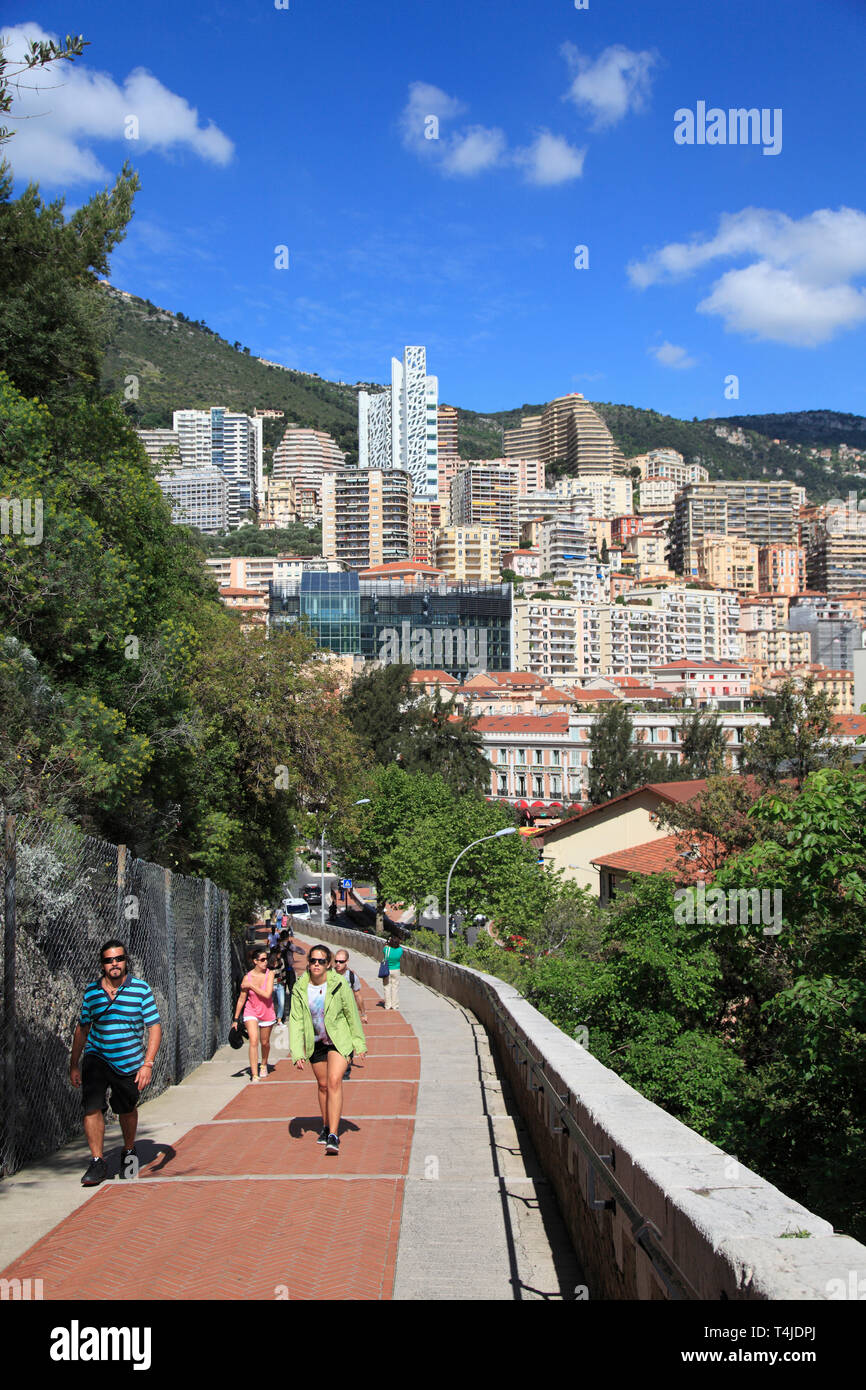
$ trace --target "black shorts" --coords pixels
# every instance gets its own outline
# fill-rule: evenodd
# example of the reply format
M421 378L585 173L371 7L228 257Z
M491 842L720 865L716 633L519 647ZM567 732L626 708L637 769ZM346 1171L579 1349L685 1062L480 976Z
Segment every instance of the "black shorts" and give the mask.
M128 1114L136 1109L140 1094L135 1082L136 1073L126 1074L118 1072L100 1054L90 1053L84 1056L81 1066L82 1098L85 1114L108 1110L108 1093L111 1099L111 1108L116 1115Z
M334 1044L316 1041L314 1045L314 1049L310 1059L311 1063L318 1063L326 1060L329 1052L337 1050Z

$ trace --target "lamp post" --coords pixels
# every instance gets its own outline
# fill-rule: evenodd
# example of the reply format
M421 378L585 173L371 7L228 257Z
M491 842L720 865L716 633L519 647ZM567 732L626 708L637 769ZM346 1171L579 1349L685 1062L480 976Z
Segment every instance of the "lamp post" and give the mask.
M324 879L325 874L324 855L325 834L328 825L337 813L336 812L327 818L323 826L321 837L321 854L320 865L321 897L320 910L321 924L324 925L325 921L324 898L325 894ZM354 803L355 807L364 804L369 804L371 798L362 798Z
M445 958L450 960L450 882L453 871L462 856L472 848L490 840L517 833L517 827L511 826L499 830L492 835L486 836L473 842L462 850L455 859L449 871L446 883L445 918Z

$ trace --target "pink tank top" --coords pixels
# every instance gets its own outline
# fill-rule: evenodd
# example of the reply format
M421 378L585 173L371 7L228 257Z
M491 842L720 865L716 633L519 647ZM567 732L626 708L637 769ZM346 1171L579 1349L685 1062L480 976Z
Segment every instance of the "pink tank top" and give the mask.
M276 1021L276 1017L273 998L266 1000L256 993L254 988L250 985L244 1009L244 1017L252 1017L263 1023L272 1023ZM266 983L268 978L273 972L267 971L265 977Z

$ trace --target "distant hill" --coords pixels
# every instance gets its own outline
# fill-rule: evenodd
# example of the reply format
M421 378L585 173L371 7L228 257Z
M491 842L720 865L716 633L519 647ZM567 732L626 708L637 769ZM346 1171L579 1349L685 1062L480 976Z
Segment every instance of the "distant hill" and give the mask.
M101 285L106 337L103 383L107 391L120 397L130 418L140 427L170 427L173 408L205 408L218 403L250 414L255 407L283 410L284 420L264 420L266 456L279 439L287 422L330 432L352 463L357 460L357 391L376 383L332 383L318 376L263 363L238 344L230 344L203 323ZM843 493L850 487L861 491L866 464L810 458L809 448L838 448L839 444L866 449L866 418L825 411L687 421L626 405L594 403L626 457L664 446L678 450L689 461L701 462L717 478L784 477L801 483L815 501ZM501 457L503 430L518 424L523 414L540 414L545 403L525 404L512 410L487 413L458 409L458 439L461 458ZM129 377L136 378L138 398L124 399ZM732 435L741 430L740 442L718 436L717 427Z

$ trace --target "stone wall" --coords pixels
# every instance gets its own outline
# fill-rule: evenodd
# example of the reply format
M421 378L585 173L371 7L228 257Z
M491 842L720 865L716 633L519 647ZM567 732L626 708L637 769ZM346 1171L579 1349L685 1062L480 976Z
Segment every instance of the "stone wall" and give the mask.
M804 1300L857 1297L858 1280L866 1280L866 1248L849 1237L835 1234L831 1226L639 1094L531 1006L509 985L491 976L418 951L404 949L401 972L464 1005L484 1023L499 1062L510 1083L543 1168L554 1189L588 1280L588 1297L605 1299ZM320 938L381 961L384 941L358 931L327 925ZM615 1195L603 1174L609 1170L620 1189ZM574 1121L584 1137L569 1130Z

